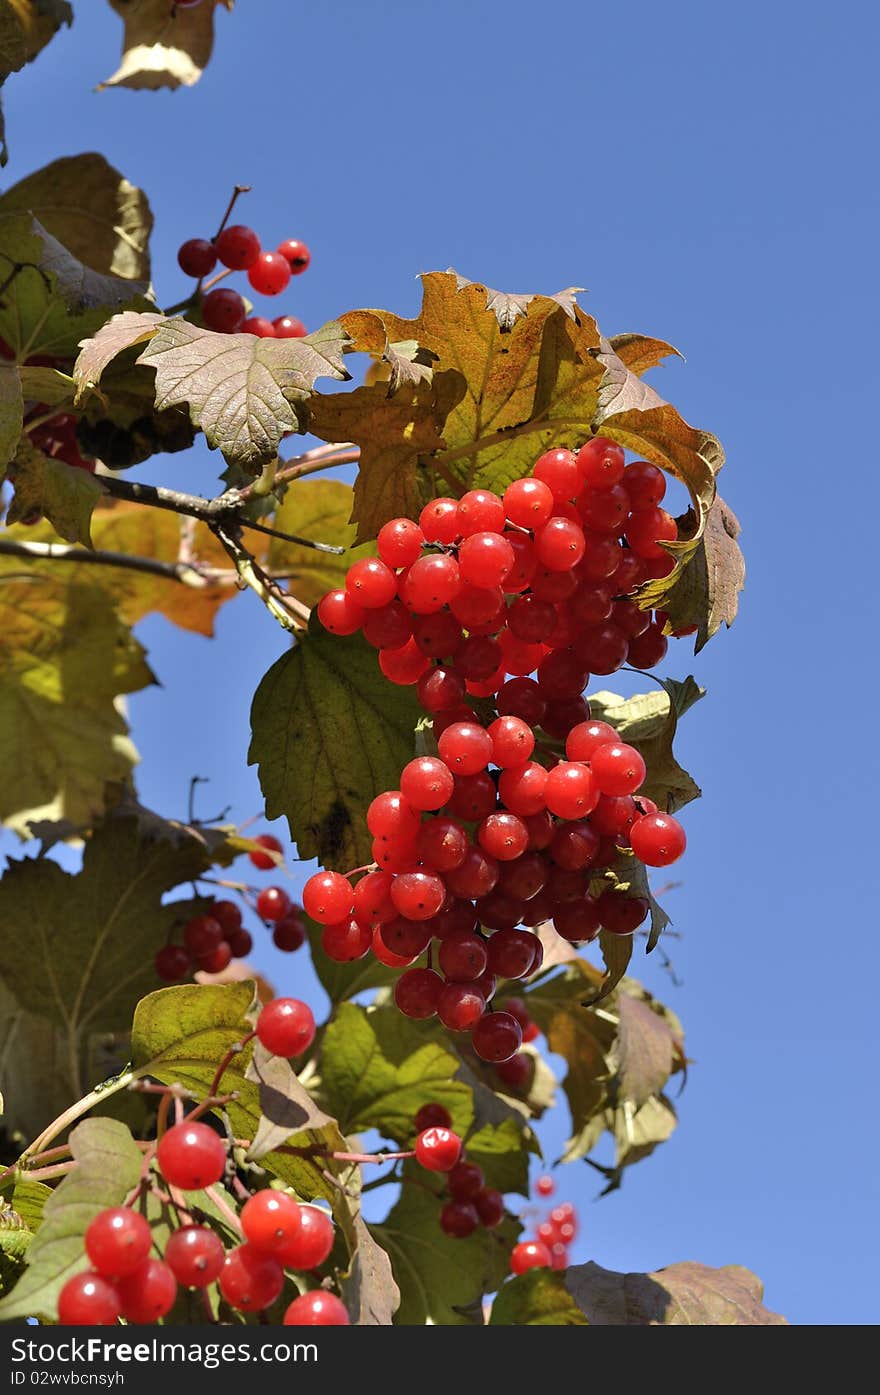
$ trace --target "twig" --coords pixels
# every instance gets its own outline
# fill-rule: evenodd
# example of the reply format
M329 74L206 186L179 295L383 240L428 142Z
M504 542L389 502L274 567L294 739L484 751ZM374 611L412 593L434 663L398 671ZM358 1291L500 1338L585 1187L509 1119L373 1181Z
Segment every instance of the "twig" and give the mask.
M199 589L209 586L214 579L206 572L186 563L167 563L154 559L107 551L92 551L73 544L34 542L19 542L0 538L0 554L27 559L32 561L47 560L116 567L149 573Z
M214 1204L235 1234L242 1234L240 1222L234 1211L228 1205L213 1186L204 1189L206 1194Z
M309 610L291 597L285 597L269 580L237 536L237 527L235 533L215 522L210 527L234 563L241 584L252 589L276 620L287 630L305 629Z

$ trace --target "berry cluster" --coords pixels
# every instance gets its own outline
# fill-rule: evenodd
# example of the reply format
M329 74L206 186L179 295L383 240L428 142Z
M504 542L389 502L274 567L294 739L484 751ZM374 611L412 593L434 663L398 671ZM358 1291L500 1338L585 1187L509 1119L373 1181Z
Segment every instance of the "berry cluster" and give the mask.
M540 456L530 477L513 482L501 498L483 489L431 502L417 523L400 517L380 529L377 556L353 563L343 588L326 594L317 608L322 625L335 635L360 631L378 649L380 669L392 682L416 686L420 703L431 717L438 755L421 755L404 767L398 789L378 795L367 812L375 866L354 885L340 873L323 871L308 879L302 896L306 912L323 926L323 949L334 960L356 959L371 951L385 964L407 968L394 989L398 1008L415 1019L436 1015L452 1031L471 1031L475 1053L493 1064L514 1059L523 1038L523 1025L511 1011L488 1011L498 978L523 979L538 971L544 951L532 928L550 919L563 939L583 945L600 931L631 935L648 915L648 901L606 886L591 895L591 882L616 863L626 846L647 866L666 866L685 850L682 826L639 793L647 771L642 756L607 723L592 720L584 694L590 673L608 675L625 663L653 667L666 653L665 615L649 616L629 594L646 579L666 575L674 563L661 544L677 537L676 522L660 505L666 487L663 472L645 460L626 465L620 446L596 437L576 452L557 448ZM492 704L485 718L468 700ZM427 967L409 968L427 950Z
M499 1191L485 1186L484 1174L479 1166L465 1160L461 1140L451 1130L451 1116L442 1104L434 1102L421 1106L414 1122L418 1134L415 1147L416 1159L427 1169L446 1173L448 1198L440 1211L439 1224L445 1234L454 1238L466 1238L480 1226L492 1228L500 1223L505 1213L503 1197Z
M253 937L243 925L242 911L233 901L216 899L205 914L190 919L183 927L181 944L169 942L157 952L154 963L157 975L165 982L178 982L196 969L215 974L222 972L232 960L248 957L253 947ZM253 901L253 906L262 922L272 925L272 941L279 950L291 953L304 945L306 934L301 907L278 885L260 889ZM282 845L273 835L265 834L253 839L260 846L249 854L250 862L260 870L272 870L276 865L274 854L281 854Z
M286 1269L306 1274L326 1262L336 1236L331 1218L317 1207L300 1204L284 1191L267 1188L249 1197L240 1214L242 1242L227 1250L217 1232L207 1226L188 1223L171 1232L162 1258L153 1257L153 1231L143 1213L126 1206L105 1209L90 1222L85 1234L85 1249L92 1268L70 1278L60 1292L58 1310L61 1324L111 1325L121 1317L132 1323L156 1323L172 1309L179 1287L201 1290L215 1283L228 1306L241 1312L259 1312L275 1303L283 1290ZM227 1169L227 1144L211 1127L197 1121L184 1121L165 1131L158 1143L156 1159L161 1176L169 1187L188 1191L201 1190L218 1182ZM338 1297L320 1289L302 1294L288 1306L283 1320L286 1325L344 1325L350 1320Z
M227 271L245 271L252 290L263 296L276 296L288 287L292 277L306 271L312 257L307 246L297 239L287 239L273 251L264 251L255 231L246 225L225 226L212 241L202 238L188 239L178 249L178 264L185 274L200 280L213 271L219 261ZM221 333L247 333L260 337L292 338L304 336L307 332L301 321L292 315L282 315L272 320L260 315L248 316L246 302L238 292L230 288L217 286L208 290L201 300L201 315L206 328Z
M574 1205L565 1202L554 1206L536 1227L535 1237L518 1243L512 1250L510 1263L511 1273L519 1275L532 1268L547 1267L563 1271L569 1264L569 1247L577 1232L577 1219ZM552 1177L545 1175L537 1179L535 1191L539 1197L546 1198L551 1197L556 1189Z

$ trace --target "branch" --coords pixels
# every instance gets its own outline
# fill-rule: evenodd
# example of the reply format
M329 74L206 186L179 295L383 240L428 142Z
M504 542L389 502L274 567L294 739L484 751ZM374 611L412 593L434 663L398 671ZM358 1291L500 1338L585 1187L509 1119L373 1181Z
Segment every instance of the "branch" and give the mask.
M288 631L305 629L310 612L302 603L283 593L262 570L240 540L237 524L230 528L218 522L209 525L233 562L240 582L254 591L276 620Z
M337 466L358 462L360 458L360 448L353 443L332 443L315 449L281 463L275 477L275 484L284 484L307 475ZM248 500L254 491L253 485L245 486L239 493L242 499Z
M30 561L46 560L118 567L149 573L196 588L203 588L222 578L222 574L214 575L207 569L201 570L195 565L181 562L169 563L154 559L107 551L91 551L73 544L32 542L17 542L0 538L0 554L26 559Z

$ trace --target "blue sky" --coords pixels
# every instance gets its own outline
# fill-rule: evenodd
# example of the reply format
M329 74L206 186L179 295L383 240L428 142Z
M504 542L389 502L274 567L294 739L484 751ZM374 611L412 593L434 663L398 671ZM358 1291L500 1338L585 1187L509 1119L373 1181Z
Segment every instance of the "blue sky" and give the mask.
M548 292L579 283L606 333L637 329L669 339L687 356L652 375L690 420L719 434L729 455L720 486L742 520L749 575L738 623L694 659L683 642L673 646L663 672L697 675L710 695L681 725L681 757L705 791L685 815L690 844L669 908L683 938L668 944L684 986L673 988L653 958L635 969L683 1018L693 1062L674 1139L629 1172L622 1191L595 1204L596 1174L580 1163L564 1170L560 1193L579 1202L582 1228L575 1255L620 1270L649 1270L677 1260L747 1264L765 1279L767 1304L799 1324L875 1323L877 1220L874 993L877 917L869 832L878 774L872 732L877 672L872 598L878 493L872 407L877 301L877 9L847 0L833 7L629 3L625 11L573 3L334 3L245 2L218 18L216 56L198 88L170 95L91 91L115 64L120 23L106 5L79 3L77 23L5 91L11 181L59 155L98 148L148 192L155 212L154 271L161 301L171 304L186 290L174 256L183 238L211 234L232 182L252 183L245 214L269 244L291 235L308 240L315 262L283 302L313 328L346 308L375 304L415 313L418 272L451 266L501 289ZM230 804L242 820L260 808L255 774L245 767L250 695L285 639L250 596L221 611L216 642L182 634L157 618L139 628L162 683L131 702L142 798L168 815L183 813L190 774L211 776L205 808ZM208 493L222 462L203 451L156 461L142 476ZM304 962L267 951L259 961L281 990L312 992ZM565 1134L563 1118L544 1130L551 1157Z

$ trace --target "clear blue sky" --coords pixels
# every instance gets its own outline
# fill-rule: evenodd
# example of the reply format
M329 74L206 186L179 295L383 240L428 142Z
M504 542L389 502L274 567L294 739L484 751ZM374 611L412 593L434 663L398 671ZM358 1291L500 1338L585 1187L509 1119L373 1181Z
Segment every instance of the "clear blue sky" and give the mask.
M563 1194L580 1201L583 1227L576 1254L615 1269L649 1269L682 1259L748 1264L765 1279L767 1304L799 1324L877 1322L876 893L862 841L876 805L874 582L878 494L871 393L877 366L877 7L845 1L834 6L630 2L623 10L572 2L305 4L242 1L234 15L219 14L216 56L198 88L170 95L91 91L115 64L120 23L105 4L79 3L76 26L6 88L11 181L58 155L99 148L149 193L157 218L153 258L160 299L169 304L185 290L173 256L182 238L210 234L233 181L253 183L246 214L268 241L300 235L313 246L314 264L287 302L312 328L346 308L375 304L415 312L418 271L451 266L501 289L543 292L581 283L605 331L642 330L672 340L688 359L661 369L652 380L693 421L719 433L729 454L721 489L742 518L749 577L738 623L693 661L684 644L673 645L665 671L679 678L693 670L711 693L681 727L682 754L706 795L686 812L690 848L669 907L684 938L669 945L685 985L675 990L652 960L635 966L683 1017L693 1065L674 1138L628 1174L623 1191L594 1205L597 1176L581 1163L566 1169ZM213 644L150 620L139 631L163 684L131 702L143 799L168 814L182 812L190 774L212 776L206 800L245 819L260 807L255 775L245 767L250 694L285 640L250 597L224 609ZM141 475L207 492L221 462L203 452L159 460ZM260 961L282 990L312 991L303 961L265 952ZM545 1130L551 1157L565 1132L563 1119Z

